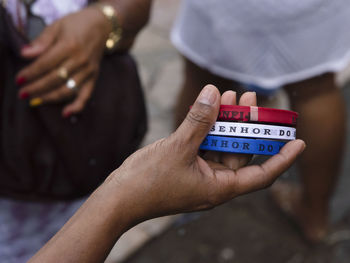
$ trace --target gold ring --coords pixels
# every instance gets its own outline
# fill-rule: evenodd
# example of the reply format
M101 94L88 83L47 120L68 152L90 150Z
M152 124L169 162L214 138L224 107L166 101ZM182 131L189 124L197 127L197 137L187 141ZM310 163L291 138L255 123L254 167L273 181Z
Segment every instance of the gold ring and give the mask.
M61 79L66 80L68 79L68 71L65 67L61 67L60 69L59 67L58 74L58 75Z

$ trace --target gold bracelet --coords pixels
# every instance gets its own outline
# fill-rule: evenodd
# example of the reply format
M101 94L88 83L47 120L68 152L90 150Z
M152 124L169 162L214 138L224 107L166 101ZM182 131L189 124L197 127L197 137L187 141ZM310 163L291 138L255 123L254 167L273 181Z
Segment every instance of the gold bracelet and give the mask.
M111 5L103 3L95 3L94 5L99 9L112 25L112 30L109 34L108 38L106 41L106 51L111 52L115 50L118 44L122 37L122 29L119 22L117 17L115 8Z

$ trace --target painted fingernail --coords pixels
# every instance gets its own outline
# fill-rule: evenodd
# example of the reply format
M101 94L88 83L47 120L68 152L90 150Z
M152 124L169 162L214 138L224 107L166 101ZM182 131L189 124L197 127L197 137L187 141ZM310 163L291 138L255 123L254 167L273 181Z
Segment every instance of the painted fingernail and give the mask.
M26 78L22 77L18 77L16 80L16 84L19 86L20 86L26 83Z
M202 90L198 98L198 102L208 105L212 105L215 104L217 98L217 94L214 86L208 85Z
M63 118L67 118L71 116L72 113L70 112L66 112L63 114Z
M31 99L29 103L31 107L36 107L42 104L43 102L41 98L33 98L35 99Z
M27 99L29 97L29 93L25 92L21 92L19 95L20 99Z

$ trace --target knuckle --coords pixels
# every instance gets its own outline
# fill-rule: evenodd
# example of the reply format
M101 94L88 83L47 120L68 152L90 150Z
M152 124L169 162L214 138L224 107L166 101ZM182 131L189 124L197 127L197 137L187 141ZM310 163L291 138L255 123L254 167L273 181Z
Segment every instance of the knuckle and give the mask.
M68 49L69 50L73 52L76 52L74 51L78 50L79 46L78 41L75 39L71 39L66 41L66 46Z
M152 149L155 153L156 152L163 149L165 147L166 139L162 138L164 139L161 139L155 142Z
M207 115L203 112L190 111L187 115L186 118L186 120L193 124L197 124L200 123L208 125L211 124L211 123Z
M237 185L237 182L232 171L226 171L223 173L220 172L220 170L216 170L214 169L213 171L214 175L209 181L207 184L208 186L207 201L209 206L213 207L221 204L233 198L233 197L238 195L237 192L238 194L237 188L234 186Z
M207 204L206 204L208 208L214 207L218 205L222 202L220 198L216 195L209 195L207 199Z
M187 141L182 137L176 136L174 133L169 136L169 138L168 142L171 146L170 149L171 149L173 153L177 154L179 153L183 153L184 151L188 146L188 141ZM164 145L164 142L163 143Z
M207 197L207 201L206 204L208 208L216 207L217 206L230 199L227 193L209 193Z

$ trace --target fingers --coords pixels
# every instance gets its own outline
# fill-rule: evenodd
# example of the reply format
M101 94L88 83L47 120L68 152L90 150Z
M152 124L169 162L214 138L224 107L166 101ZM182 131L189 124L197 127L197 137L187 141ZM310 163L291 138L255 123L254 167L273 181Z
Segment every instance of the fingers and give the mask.
M90 97L95 83L95 79L92 79L88 81L81 87L79 92L75 100L71 103L64 107L62 114L63 117L66 118L81 111L82 111Z
M283 147L279 153L273 156L261 165L255 165L244 167L238 170L235 174L231 176L230 180L227 180L227 190L236 195L240 195L260 189L264 188L272 184L276 178L289 168L293 163L296 159L298 155L302 153L305 148L305 143L301 140L295 140L289 142Z
M30 96L33 97L41 95L44 92L51 90L59 86L64 84L67 80L59 76L58 71L62 68L66 69L69 75L75 74L74 73L79 70L84 70L83 66L85 65L78 60L69 59L71 60L66 61L59 66L36 80L25 86L19 90L19 98L26 98ZM89 71L85 69L87 75L92 73L92 67Z
M19 90L18 94L19 98L26 98L32 96L37 96L41 93L52 89L63 83L63 80L58 77L56 73L53 71L48 74L45 75L34 82L29 84Z
M61 42L61 44L54 45L53 47L48 50L45 54L41 56L36 60L28 66L21 70L17 75L17 80L23 78L28 82L29 82L54 69L65 60L68 53L65 47L64 43Z
M241 154L237 154L223 153L221 159L222 163L227 167L233 170L235 170L245 165L251 160L252 156L252 155ZM256 93L254 92L246 92L240 97L239 104L239 105L244 106L256 106L257 104ZM236 103L232 104L228 104L231 105L235 105Z
M236 105L236 92L235 92L231 90L224 92L221 97L221 105ZM223 155L224 157L225 155L225 153L216 152L212 151L207 151L203 157L207 160L210 160L216 162L220 162Z
M179 127L173 135L176 136L187 146L189 146L185 148L188 149L192 152L197 152L200 145L214 123L218 115L219 108L220 102L220 94L218 90L215 86L211 85L207 85L201 92L197 98L193 106L183 122Z
M55 40L57 36L58 30L58 26L57 24L53 24L53 25L46 27L39 37L33 41L30 45L24 47L21 51L21 55L26 58L30 59L38 56L47 50L49 46L51 46Z
M67 87L66 83L59 88L52 90L30 100L30 105L33 107L39 106L43 104L56 102L64 100L70 98L75 95L77 94L77 90L79 90L78 94L79 92L80 94L80 89L81 85L85 82L87 78L91 77L90 74L89 76L90 72L88 69L84 68L84 70L82 70L76 73L71 79L75 81L76 85L76 89L71 89Z
M257 106L257 102L256 93L254 92L246 92L242 94L239 101L239 105L244 106Z
M236 105L236 92L235 92L231 90L224 92L221 97L221 105Z

